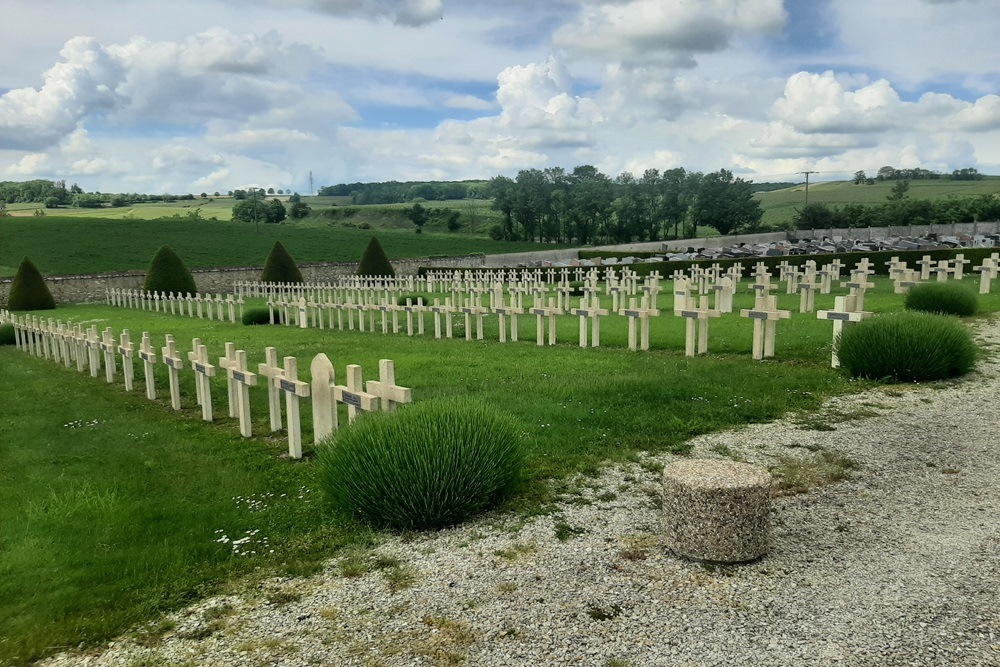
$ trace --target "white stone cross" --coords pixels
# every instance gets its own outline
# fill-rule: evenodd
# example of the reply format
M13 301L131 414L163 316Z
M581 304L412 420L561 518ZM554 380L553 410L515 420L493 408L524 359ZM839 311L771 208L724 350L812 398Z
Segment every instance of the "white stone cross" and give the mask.
M144 376L146 387L146 395L149 400L155 400L156 397L155 390L154 367L157 361L156 352L152 346L150 336L148 332L143 332L139 349L138 354L143 363Z
M905 293L911 288L919 283L919 272L912 269L905 269L903 270L896 270L893 280L894 286L894 293L899 294Z
M161 350L161 359L168 369L169 382L171 398L171 405L174 410L181 410L178 371L183 369L183 360L176 348L175 342L172 335L167 334L165 338L166 344Z
M124 329L120 335L120 341L117 347L116 352L121 356L124 382L126 391L132 391L133 387L134 373L134 351L132 342L130 340L130 334L128 329Z
M398 404L407 404L412 402L412 389L395 385L394 363L390 359L381 359L379 363L379 380L370 380L365 383L366 391L380 399L382 410L386 412L395 412Z
M952 271L955 280L962 280L964 276L964 267L966 264L970 264L970 260L964 258L964 254L958 253L952 261Z
M838 341L845 327L852 323L859 322L870 317L873 313L862 311L856 311L848 309L850 297L844 296L836 296L834 309L828 310L821 310L817 312L817 318L833 322L833 337L831 363L832 368L838 368L840 364L837 352Z
M204 421L213 421L210 378L215 377L217 368L209 363L207 348L204 344L199 344L195 350L196 356L191 362L192 367L196 374L196 385L201 398L202 416Z
M760 360L766 357L773 357L777 320L782 319L789 319L791 315L790 311L777 309L775 295L758 294L753 309L741 309L740 313L741 317L754 319L753 343L752 352L754 359Z
M736 289L736 285L732 278L726 275L716 282L710 289L715 292L715 310L721 313L732 313L732 308L733 299Z
M815 294L822 284L814 272L808 272L802 278L798 286L800 297L800 313L811 312L815 311Z
M104 353L104 360L106 380L110 384L114 382L117 369L115 355L117 350L112 329L109 327L104 330L102 336L102 340L100 344L100 348Z
M257 375L248 370L246 352L242 350L236 350L234 355L235 361L232 366L226 367L227 378L231 383L235 383L236 405L236 413L239 419L240 430L242 437L252 437L252 424L250 415L249 396L249 387L257 385ZM229 350L229 344L227 344L227 357ZM224 358L220 358L221 367Z
M464 313L465 335L467 342L472 340L471 318L475 315L476 321L476 340L483 340L483 317L489 311L480 304L480 296L477 292L474 297L471 293L466 305L462 306L459 311Z
M597 348L600 343L600 317L608 315L609 311L600 307L600 301L595 295L588 306L586 297L581 298L579 308L571 311L571 313L580 317L580 347L587 347L587 320L590 319L591 323L591 346Z
M929 255L924 255L922 259L916 262L917 264L921 266L920 280L923 281L929 280L931 270L935 263Z
M301 439L301 428L299 402L301 398L310 397L309 384L298 379L296 357L286 356L284 360L284 368L277 382L278 389L285 393L286 403L287 428L289 447L289 458L298 459L302 458Z
M89 367L91 376L96 377L101 366L100 357L100 342L98 338L96 325L92 325L87 331L87 335L85 341L88 353Z
M270 428L273 433L280 430L282 426L280 403L280 393L277 382L282 378L282 369L278 366L276 347L267 347L265 351L265 362L258 365L258 374L267 379L269 406Z
M564 313L556 304L554 297L549 297L547 308L541 297L535 297L535 302L533 308L528 312L536 316L536 326L537 334L536 341L538 346L544 346L544 328L545 330L544 318L548 318L549 325L548 340L550 345L556 345L556 315Z
M649 317L659 315L659 311L649 307L649 295L643 295L638 307L636 298L630 296L628 307L622 312L628 319L628 348L634 352L638 349L649 350ZM637 347L637 319L639 332L638 336L639 340Z
M849 296L854 299L856 305L856 309L860 311L864 309L864 299L866 290L875 287L875 284L867 281L863 273L858 271L853 271L851 280L845 283L841 283L841 287L845 287L849 288Z
M187 353L187 360L193 365L199 358L199 349L201 342L199 338L192 338L192 350ZM202 384L197 373L195 376L196 402L197 406L202 406L203 401Z
M948 260L942 260L937 263L937 267L934 270L937 276L937 282L947 282L949 273L954 273L955 269L951 266L951 262Z
M364 385L362 378L362 369L360 365L348 365L346 371L346 385L334 385L334 400L339 403L345 403L348 407L348 415L349 423L353 423L357 417L358 410L372 412L378 410L379 398L363 389Z
M696 307L695 300L693 296L687 298L687 307L676 314L686 319L685 356L691 357L702 354L708 354L708 330L709 318L717 318L721 316L720 311L709 308L708 296L701 296Z
M226 375L227 383L228 409L228 416L232 418L236 417L238 413L238 386L230 371L236 367L236 351L235 344L231 342L226 342L224 347L225 351L225 356L219 358L218 365Z

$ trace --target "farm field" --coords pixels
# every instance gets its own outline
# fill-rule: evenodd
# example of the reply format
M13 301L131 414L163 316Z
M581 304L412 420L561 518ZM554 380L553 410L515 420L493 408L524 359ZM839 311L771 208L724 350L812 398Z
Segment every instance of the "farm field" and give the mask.
M326 515L316 483L309 408L303 408L304 460L295 463L282 456L288 446L283 433L268 434L265 389L251 389L255 437L244 441L226 410L224 382L216 378L212 388L215 423L203 423L194 403L194 379L182 373L182 412L170 411L163 364L156 368L157 402L144 399L140 371L135 392L5 346L0 349L0 510L5 519L0 574L0 664L21 665L66 646L95 645L131 628L155 642L158 616L245 578L311 573L322 559L371 545L379 535ZM276 346L279 356L296 356L302 370L319 351L328 354L339 375L349 363L360 364L370 380L380 358L394 359L397 383L412 388L415 402L450 396L472 396L513 414L522 425L527 462L522 493L504 509L527 513L544 511L553 489L570 474L591 472L610 461L633 460L639 451L685 451L685 440L701 433L813 410L826 397L869 387L829 367L831 324L797 312L798 296L779 294L779 306L794 311L791 319L778 323L776 358L759 363L750 358L752 322L732 314L711 322L708 357L684 358L684 321L666 312L651 323L652 351L627 352L625 317L604 318L600 349L578 348L578 317L560 316L557 347L538 348L534 343L534 317L519 317L519 343L499 344L496 318L486 318L485 341L465 341L461 323L452 340L435 340L429 316L426 336L268 326L250 327L101 305L66 306L40 315L121 330L149 331L157 348L169 332L185 353L196 336L218 358L228 340L247 351L251 368L262 361L265 346ZM875 278L876 288L866 295L866 309L876 312L898 311L902 300L886 278ZM980 298L981 312L1000 312L1000 293ZM750 307L752 298L745 284L738 292L733 308ZM816 309L831 307L838 290L816 297ZM235 549L231 541L249 536L244 546ZM83 400L60 400L65 395L87 397Z
M870 185L855 185L850 180L829 182L809 183L809 202L838 206L851 203L872 205L885 203L895 181L883 181ZM928 180L912 180L906 197L913 199L930 199L954 197L973 197L981 195L1000 195L1000 176L988 176L978 181ZM805 184L791 188L755 194L764 210L763 223L765 227L773 226L790 222L798 209L805 204Z
M376 234L389 259L413 257L515 252L553 247L524 242L509 243L461 233L427 231L418 235L411 229L361 229L315 224L248 225L229 222L197 221L181 218L150 221L46 216L38 218L0 217L0 277L13 275L22 258L28 256L44 275L72 275L102 272L145 271L160 245L169 244L189 268L241 266L262 266L275 240L280 240L297 263L359 261L368 241Z

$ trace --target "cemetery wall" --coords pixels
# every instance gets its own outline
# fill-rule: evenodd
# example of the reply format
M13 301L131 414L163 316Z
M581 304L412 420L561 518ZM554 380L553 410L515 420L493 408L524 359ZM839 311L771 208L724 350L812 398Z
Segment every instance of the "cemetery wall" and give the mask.
M105 290L110 289L141 289L145 278L145 271L73 276L46 276L45 280L57 304L100 302L105 300ZM205 293L232 293L234 284L239 281L257 281L263 267L233 267L229 268L195 269L191 271L199 291ZM397 275L416 275L419 266L433 266L442 268L459 267L479 267L484 265L484 255L472 255L459 257L438 257L391 260ZM357 262L302 264L298 265L306 282L328 282L342 276L355 275L357 267ZM0 280L0 308L7 308L11 278Z

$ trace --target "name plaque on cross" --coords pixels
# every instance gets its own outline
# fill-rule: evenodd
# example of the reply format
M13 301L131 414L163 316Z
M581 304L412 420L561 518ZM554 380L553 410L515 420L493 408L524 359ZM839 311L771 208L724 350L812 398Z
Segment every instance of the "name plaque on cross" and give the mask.
M150 363L155 363L156 359L155 352L148 352L140 350L138 354L143 361Z
M287 380L281 379L278 383L281 390L292 393L296 392L296 384Z
M208 368L206 365L199 362L192 362L193 370L200 373L208 374Z
M355 394L344 391L342 394L342 402L348 405L353 406L357 408L361 408L361 397Z
M827 312L826 319L833 320L850 321L850 313Z
M529 313L540 316L544 316L548 314L545 310L539 309L531 309Z
M639 311L635 310L624 310L624 315L628 317L639 317L640 315Z
M243 383L247 383L247 376L243 373L239 371L231 371L233 379L239 382Z
M590 315L590 311L584 310L575 310L574 309L573 314L578 316L585 317Z
M768 320L768 314L764 312L758 312L752 311L747 314L749 318L753 319Z
M695 318L699 317L699 311L681 310L679 313L681 317L690 318ZM751 318L755 315L751 314Z
M176 358L170 358L168 357L164 359L164 363L169 367L178 370L183 370L183 360Z

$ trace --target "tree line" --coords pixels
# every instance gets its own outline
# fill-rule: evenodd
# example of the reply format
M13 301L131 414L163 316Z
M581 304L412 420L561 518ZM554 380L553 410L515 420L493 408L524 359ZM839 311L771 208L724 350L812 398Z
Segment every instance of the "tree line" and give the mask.
M559 167L521 170L514 179L500 175L489 180L488 191L494 209L503 213L503 223L492 230L491 235L500 239L569 243L652 241L694 236L697 226L709 226L723 234L758 231L763 212L754 195L754 185L724 169L706 174L676 168L662 171L647 168L639 178L627 171L612 179L591 165L582 165L569 172Z
M928 179L932 180L943 179L966 181L982 180L985 176L973 168L956 169L950 174L943 174L939 172L920 168L897 168L890 166L884 166L879 168L874 178L870 178L864 170L859 170L854 173L853 183L857 185L870 185L880 181L911 180L919 180Z
M897 227L911 225L945 224L1000 220L1000 197L985 194L972 197L955 197L932 199L895 198L879 204L867 204L849 203L838 206L830 206L824 203L810 203L797 210L792 221L796 229L856 228L875 227Z
M461 200L468 198L480 198L484 196L484 186L482 181L414 182L387 181L383 182L341 184L320 187L316 193L320 196L350 196L353 205L388 204L427 201Z

